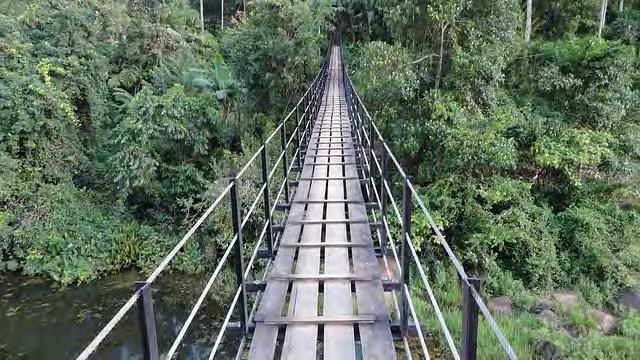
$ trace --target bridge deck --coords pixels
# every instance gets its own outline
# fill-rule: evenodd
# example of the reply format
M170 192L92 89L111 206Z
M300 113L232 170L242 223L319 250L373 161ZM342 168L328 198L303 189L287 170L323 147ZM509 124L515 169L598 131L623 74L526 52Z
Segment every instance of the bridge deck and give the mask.
M255 318L256 325L249 354L249 359L272 359L278 357L289 359L395 359L396 355L379 267L375 254L355 161L356 150L353 140L341 76L341 63L339 48L334 46L330 59L330 67L318 118L315 123L298 186L269 279ZM278 331L284 327L284 342L278 342Z

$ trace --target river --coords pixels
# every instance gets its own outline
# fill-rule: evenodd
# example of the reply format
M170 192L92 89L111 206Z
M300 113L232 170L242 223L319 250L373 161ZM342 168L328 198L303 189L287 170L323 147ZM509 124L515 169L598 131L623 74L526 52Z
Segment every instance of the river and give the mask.
M132 293L134 281L142 279L142 275L133 271L128 271L79 286L63 287L49 280L29 277L14 273L0 273L0 359L71 359L78 355ZM153 293L160 352L166 352L175 338L207 279L174 273L163 274L155 285ZM211 298L206 302L192 324L179 353L179 359L196 359L207 358L222 319L228 307ZM142 358L136 309L134 307L100 346L95 358L120 360ZM239 342L238 336L228 333L216 358L230 358L234 356Z

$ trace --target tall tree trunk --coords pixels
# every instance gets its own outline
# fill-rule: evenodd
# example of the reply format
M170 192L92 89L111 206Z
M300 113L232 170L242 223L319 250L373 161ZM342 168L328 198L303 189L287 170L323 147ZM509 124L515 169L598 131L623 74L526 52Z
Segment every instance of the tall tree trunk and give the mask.
M205 0L200 0L200 15L201 27L201 31L204 32L204 18L203 1Z
M602 0L602 3L600 12L599 19L598 36L601 37L603 28L604 28L607 6L607 0Z
M619 13L622 13L624 8L624 0L619 0Z
M224 29L224 0L221 0L221 29Z
M525 37L525 42L530 42L532 23L532 0L527 0L526 11L526 19L525 30L525 34L524 39Z
M442 77L442 73L444 53L444 37L446 30L449 25L448 22L443 21L441 24L440 48L439 53L439 57L434 87L436 90L439 89Z

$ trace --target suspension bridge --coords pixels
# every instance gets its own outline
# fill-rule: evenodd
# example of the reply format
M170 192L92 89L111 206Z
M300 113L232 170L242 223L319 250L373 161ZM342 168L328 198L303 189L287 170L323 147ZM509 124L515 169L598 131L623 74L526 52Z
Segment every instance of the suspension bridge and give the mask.
M235 359L362 359L431 358L425 333L442 336L446 355L440 350L438 356L456 359L475 359L483 350L476 344L480 314L509 359L516 359L516 355L483 301L479 291L480 280L468 276L436 224L354 89L343 60L338 37L334 35L320 71L298 102L190 229L146 280L136 283L136 290L78 357L82 359L97 357L100 346L114 328L133 308L137 309L144 359L181 358L180 348L189 329L224 267L234 268L236 284L234 296L207 358L230 358L217 355L224 337L230 332L241 335ZM233 236L170 347L159 350L152 294L153 284L210 216L223 204L229 205ZM457 272L462 292L462 331L459 337L451 334L413 242L412 213L415 209L422 212ZM249 168L260 165L260 190L246 210L240 194L242 182L252 175ZM426 329L417 316L412 297L427 298L439 328ZM258 216L262 225L260 235L248 234L248 222ZM245 238L256 238L251 254L245 253ZM412 288L411 276L419 276L419 288ZM258 270L256 263L261 260L267 263ZM274 147L280 152L271 155Z

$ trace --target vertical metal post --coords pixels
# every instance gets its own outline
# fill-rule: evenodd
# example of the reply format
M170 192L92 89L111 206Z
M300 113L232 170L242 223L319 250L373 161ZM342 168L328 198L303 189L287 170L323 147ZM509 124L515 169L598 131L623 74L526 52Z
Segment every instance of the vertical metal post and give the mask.
M368 141L369 149L369 164L368 171L369 181L372 186L373 186L373 178L374 156L375 138L373 132L373 121L370 117L369 128L369 143ZM366 154L362 154L363 158Z
M300 121L301 121L299 113L300 108L300 104L301 106L303 102L302 100L299 105L297 105L295 109L295 113L296 127L299 128Z
M374 119L370 118L369 127L369 161L370 167L372 167L374 163L373 162L375 143L375 139L373 125L373 120ZM370 170L370 177L371 175L371 168Z
M310 129L313 129L314 126L317 118L317 90L320 82L314 86L314 88L311 100L311 110L310 108L311 116Z
M480 311L471 291L471 286L477 289L481 282L481 279L477 278L468 278L468 284L463 278L462 285L462 335L461 354L463 360L476 360L477 352L478 313Z
M381 232L380 243L382 254L386 256L387 252L387 240L388 236L385 224L387 217L387 194L385 184L388 180L388 164L387 166L388 158L386 144L387 143L383 143L381 147L381 157L380 161L381 165L380 180L380 206L382 230Z
M136 290L140 291L140 295L137 300L139 322L141 330L143 357L146 360L155 360L159 359L157 336L154 312L153 302L151 290L151 284L144 281L135 281Z
M402 228L401 251L401 258L402 266L401 271L402 279L402 283L407 285L407 289L410 285L410 262L409 249L407 237L411 235L411 213L412 209L411 194L409 186L410 177L404 177L403 186L403 219ZM403 286L402 294L401 315L401 329L406 333L408 326L408 321L409 311L407 298L409 295Z
M309 140L307 141L310 141L312 136L312 131L316 120L315 111L315 104L316 90L317 84L315 84L313 88L312 92L310 95L309 116L308 127L307 131L309 135Z
M271 211L269 178L268 177L268 164L267 143L263 141L263 147L261 152L262 168L262 176L263 184L265 188L263 196L265 221L267 222L266 238L267 248L270 257L273 258L274 253L273 250L273 237L272 226Z
M350 101L351 113L353 114L354 120L356 123L356 129L358 136L359 141L357 142L356 146L360 147L359 146L362 141L363 137L364 137L363 126L362 122L355 104L354 105L352 94L352 89L350 92Z
M229 181L233 184L230 190L231 210L233 229L237 237L237 243L235 247L236 265L236 273L237 285L241 287L240 299L242 308L240 315L240 323L244 334L248 333L248 326L247 322L248 316L248 312L246 292L246 285L244 277L244 261L242 251L243 253L243 239L241 226L242 220L242 216L240 208L240 202L237 189L237 179L234 177Z
M281 144L281 148L283 156L283 174L285 181L285 186L284 190L285 196L285 202L289 203L290 199L290 195L288 167L287 155L286 138L286 131L285 127L287 123L285 121L280 129Z
M297 164L301 174L302 171L303 163L303 158L302 153L303 149L303 145L301 141L300 130L301 123L300 121L297 125L296 130L297 148L298 146L297 159Z
M308 102L307 97L308 99L308 90L303 96L302 112L301 117L301 126L305 127L306 123L306 119L308 118L306 111L307 106ZM305 152L306 152L308 145L308 134L304 132L304 139L303 137L304 142Z
M311 114L311 94L313 91L313 86L312 86L307 93L306 98L306 104L304 113L306 117L306 124L305 122L306 129L305 144L308 152L311 135L311 120L312 118L310 112Z
M325 81L323 80L317 90L317 92L315 104L315 116L314 118L316 122L320 111L320 110L322 95L322 89L324 89L324 87ZM314 124L315 126L315 121Z

